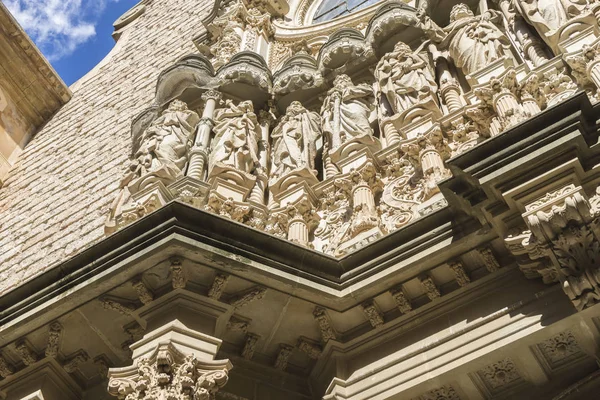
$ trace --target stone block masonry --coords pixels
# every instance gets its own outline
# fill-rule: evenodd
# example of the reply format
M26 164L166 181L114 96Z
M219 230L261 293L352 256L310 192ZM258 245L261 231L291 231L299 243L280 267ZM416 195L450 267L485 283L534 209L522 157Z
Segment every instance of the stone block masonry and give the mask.
M73 98L39 131L20 156L0 191L0 296L90 246L104 237L104 221L108 209L118 190L118 182L128 165L131 142L130 124L132 119L152 101L158 74L181 57L195 51L192 38L202 33L202 19L210 10L214 3L198 0L143 1L145 12L125 27L117 45L109 55L109 59L72 86Z

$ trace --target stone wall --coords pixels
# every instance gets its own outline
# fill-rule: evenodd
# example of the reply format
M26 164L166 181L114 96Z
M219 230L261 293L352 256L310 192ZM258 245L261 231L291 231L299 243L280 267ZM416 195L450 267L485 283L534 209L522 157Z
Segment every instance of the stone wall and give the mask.
M203 28L200 20L211 10L212 2L181 0L146 0L146 12L124 29L118 44L109 55L110 59L72 86L74 96L35 137L25 149L0 190L0 294L4 294L17 286L74 255L103 238L106 213L116 194L120 178L127 167L131 144L130 127L132 118L152 102L158 73L182 56L194 51L192 40Z

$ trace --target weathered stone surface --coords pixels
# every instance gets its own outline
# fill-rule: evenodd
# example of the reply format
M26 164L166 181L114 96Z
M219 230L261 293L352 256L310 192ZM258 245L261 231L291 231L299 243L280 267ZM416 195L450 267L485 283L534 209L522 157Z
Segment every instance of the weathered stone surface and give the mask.
M213 4L167 0L147 5L145 13L126 29L107 61L72 86L73 97L34 138L22 153L0 191L0 294L8 291L88 247L102 239L106 213L117 192L120 177L129 164L131 120L151 102L154 96L157 76L164 69L182 56L195 51L191 38L201 29L201 20Z

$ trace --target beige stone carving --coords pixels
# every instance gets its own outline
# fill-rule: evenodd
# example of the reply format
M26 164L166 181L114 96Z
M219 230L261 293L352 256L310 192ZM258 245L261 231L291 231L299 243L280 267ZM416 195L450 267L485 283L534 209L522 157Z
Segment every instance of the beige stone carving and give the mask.
M469 284L471 280L466 271L463 264L459 261L451 261L448 265L454 274L457 282L461 287L466 286Z
M201 360L192 355L185 355L169 344L161 344L149 358L142 358L138 360L136 366L122 369L117 373L111 373L108 388L108 393L120 399L148 398L182 400L188 399L215 400L216 393L228 382L228 372L231 367L217 361Z
M555 368L565 363L574 356L582 354L582 350L571 331L567 330L536 345L550 367Z
M393 51L383 56L377 65L375 73L381 95L380 101L384 102L388 110L382 115L391 115L395 113L400 113L415 105L430 99L437 89L437 85L431 72L428 62L412 51L410 47L402 42L398 42L395 46Z
M323 104L321 111L323 126L323 132L330 138L329 142L332 150L336 150L342 145L354 139L372 138L373 130L371 125L374 119L373 111L374 107L373 90L368 84L361 84L355 85L349 76L342 74L335 78L333 84L333 88L329 90Z
M256 346L260 337L261 336L251 333L247 333L246 336L246 340L244 346L242 350L242 357L248 360L251 360L253 356L256 349Z
M154 297L153 295L141 278L136 278L136 279L132 281L132 285L138 295L138 297L143 304L147 304L153 301Z
M489 365L478 371L477 374L482 381L486 388L490 393L494 394L507 389L507 386L513 385L522 380L522 379L516 367L510 357Z
M483 260L484 265L487 270L491 273L495 272L500 269L500 265L493 252L489 247L478 248L478 251Z
M441 297L440 291L439 290L431 277L427 276L428 277L423 277L419 278L421 284L427 296L430 300L434 300L440 297Z
M49 325L48 334L47 345L45 351L45 356L55 358L57 357L60 349L61 338L63 329L61 324L57 321L56 321Z
M313 311L313 315L318 324L319 328L321 332L322 341L326 343L329 339L336 339L336 335L331 325L331 321L327 314L325 309L317 306Z
M69 358L63 365L64 370L69 373L73 373L77 371L83 363L87 362L90 358L88 354L84 350L80 350L74 355Z
M230 304L236 308L239 308L245 306L250 303L254 301L262 299L266 293L268 289L261 287L255 287L242 293L236 295L230 300Z
M456 393L455 389L451 386L444 386L439 388L429 391L419 397L419 400L461 400L460 396Z
M4 356L0 355L0 377L5 378L13 374L14 374L15 370L13 366L8 362Z
M277 357L274 364L274 367L279 370L284 371L287 369L288 361L295 347L285 344L280 344L279 353L278 351Z
M228 322L227 326L227 330L229 331L236 332L241 332L246 333L248 330L249 326L249 322L247 321L242 320L232 316Z
M372 301L367 301L361 304L362 310L372 327L376 328L381 326L384 324L384 320L382 312L378 308L374 301L370 300Z
M397 287L397 288L390 290L390 294L391 294L399 310L404 314L409 312L413 309L409 299L408 299L401 286Z
M456 66L462 69L466 75L470 75L493 62L505 56L511 56L508 50L510 41L496 25L501 19L500 15L492 10L485 11L482 15L475 16L466 4L457 4L452 9L450 15L450 24L444 29L447 34L443 46L447 46L450 55Z
M218 167L230 168L247 173L252 173L258 165L258 140L261 136L259 124L251 101L242 101L237 105L227 99L225 108L217 109L215 113L215 125L214 130L215 134L211 146L211 153L209 159L209 174L212 178L221 170L214 168Z
M219 300L224 290L226 285L230 278L230 275L228 275L217 273L213 281L212 285L208 293L208 297L215 300Z
M293 101L287 109L286 113L278 124L271 133L271 137L273 141L271 161L272 161L271 175L271 179L277 179L286 175L295 170L305 168L309 170L313 175L317 175L315 168L316 147L315 142L321 136L319 115L315 112L309 111L298 101Z
M302 337L298 339L297 346L298 349L306 354L313 359L317 359L322 355L322 350L320 346Z
M25 340L21 340L15 344L15 349L18 354L25 365L30 365L36 362L38 358L34 351L33 351L31 347Z
M140 181L135 184L138 191L144 188L150 183L158 180L167 185L183 175L183 169L187 161L187 151L196 126L200 119L195 112L188 110L186 103L178 100L173 100L166 110L162 112L161 116L152 122L151 126L143 132L139 142L139 148L135 154L135 160L131 167L135 177L139 177Z
M135 308L132 306L124 304L112 299L101 299L102 305L104 309L114 311L126 316L132 315L135 311Z
M170 267L169 267L171 278L172 285L173 289L184 289L187 283L187 278L183 267L182 262L179 258L172 258L170 261Z

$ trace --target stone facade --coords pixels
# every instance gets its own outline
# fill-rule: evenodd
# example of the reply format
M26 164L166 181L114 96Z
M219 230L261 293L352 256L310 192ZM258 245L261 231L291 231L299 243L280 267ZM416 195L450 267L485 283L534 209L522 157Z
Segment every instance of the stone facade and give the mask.
M157 76L165 68L187 53L195 51L191 40L212 5L207 3L202 7L189 2L173 0L167 3L143 5L144 13L123 27L116 46L101 65L73 85L73 98L35 136L16 162L0 193L1 226L0 253L0 292L6 292L86 248L104 237L104 220L118 188L118 177L127 167L131 145L130 132L131 120L153 98ZM173 14L166 13L170 9L179 10Z
M73 97L28 143L0 192L0 279L0 394L10 399L207 399L564 399L591 398L600 386L598 366L600 342L600 184L598 143L600 10L596 3L489 1L368 2L347 15L313 24L312 17L326 3L308 0L144 1L115 22L116 47L102 63L72 87Z

